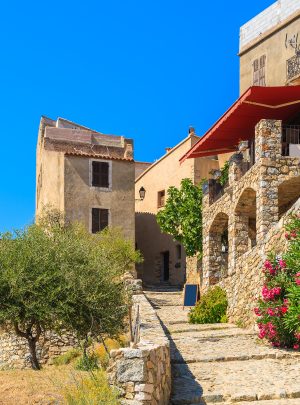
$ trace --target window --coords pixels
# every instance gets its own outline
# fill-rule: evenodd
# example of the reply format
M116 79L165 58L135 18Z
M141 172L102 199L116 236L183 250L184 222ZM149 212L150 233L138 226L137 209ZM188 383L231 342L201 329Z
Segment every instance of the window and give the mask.
M92 186L97 187L105 188L109 188L109 162L93 161L92 162Z
M163 207L165 204L165 190L161 190L163 191L159 191L158 194L158 208L161 207Z
M182 256L182 252L181 245L176 245L176 254L177 260L181 260Z
M108 226L109 222L109 211L108 209L98 208L92 208L92 233L96 233L103 230L104 229Z
M262 55L259 59L254 60L253 65L253 85L258 86L266 86L265 77L265 71L266 59L266 55Z

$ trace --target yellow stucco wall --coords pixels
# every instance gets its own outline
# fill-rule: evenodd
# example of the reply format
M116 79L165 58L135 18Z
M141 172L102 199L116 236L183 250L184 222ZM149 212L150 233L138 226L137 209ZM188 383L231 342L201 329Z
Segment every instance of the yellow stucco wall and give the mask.
M171 236L162 233L156 221L156 215L158 211L158 192L164 189L167 197L167 191L170 186L180 187L181 180L184 178L190 178L193 182L198 184L201 179L210 177L209 173L211 169L220 167L218 161L207 158L189 159L180 164L179 159L200 139L196 136L192 135L171 150L155 163L136 180L135 187L136 209L136 240L138 249L140 249L144 257L144 263L138 267L138 274L147 284L156 284L162 282L163 266L162 252L169 251L170 256L169 261L169 268L170 276L169 281L172 285L185 283L186 262L186 258L183 247L181 259L178 258L177 246L179 242L173 241ZM139 202L139 188L144 187L146 191L145 199Z
M42 213L44 206L50 206L61 211L64 211L64 153L42 149L38 147L37 156L36 179L36 218Z
M79 221L85 224L86 228L91 230L91 214L92 208L105 208L110 210L109 221L111 226L121 228L126 238L134 242L135 238L134 233L134 224L135 220L134 211L134 172L135 174L134 162L121 161L115 160L110 161L111 167L111 190L105 191L97 187L91 187L91 180L90 165L91 159L83 157L65 156L65 188L64 192L65 206L65 213L69 219Z
M266 84L268 86L282 86L288 84L287 79L287 67L286 63L288 59L295 55L295 50L288 44L286 48L286 37L289 39L298 34L298 45L300 45L300 15L298 15L297 19L283 26L279 29L273 29L271 33L266 33L260 38L258 42L254 42L250 48L246 47L244 51L242 50L240 57L240 92L241 94L253 84L253 61L263 55L266 55L266 66L265 70Z

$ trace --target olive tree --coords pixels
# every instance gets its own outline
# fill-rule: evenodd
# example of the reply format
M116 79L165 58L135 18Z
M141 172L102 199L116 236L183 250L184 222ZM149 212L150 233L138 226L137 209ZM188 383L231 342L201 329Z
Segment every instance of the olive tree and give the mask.
M22 230L0 235L0 327L13 328L18 336L27 340L33 369L41 369L36 352L36 345L41 335L48 331L61 332L64 328L75 334L78 338L86 341L89 336L96 337L104 334L112 336L118 334L124 326L124 318L127 313L129 298L122 282L122 276L125 271L130 270L139 257L130 242L126 241L118 230L107 230L95 235L90 235L81 224L66 224L59 213L50 212L37 224L29 226Z
M40 368L36 353L36 345L42 332L53 327L57 320L55 314L58 300L65 299L64 295L63 281L57 265L57 257L52 240L39 226L33 225L23 230L1 235L0 248L0 326L9 328L13 327L17 335L27 340L31 358L32 366L35 370Z
M190 179L183 179L181 182L181 187L177 188L173 186L169 187L167 194L168 197L165 206L157 215L157 221L162 231L173 236L173 238L184 246L187 256L193 256L202 252L202 184L198 185L194 185Z

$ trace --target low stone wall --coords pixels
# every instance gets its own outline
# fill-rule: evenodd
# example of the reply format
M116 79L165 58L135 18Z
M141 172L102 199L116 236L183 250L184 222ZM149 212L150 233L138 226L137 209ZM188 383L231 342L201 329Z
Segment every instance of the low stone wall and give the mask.
M27 342L25 339L16 336L13 332L9 333L5 331L0 331L0 369L5 369L16 368L18 369L31 368L30 355ZM76 347L76 339L70 334L66 333L61 337L53 333L47 333L43 336L41 336L37 345L37 355L39 360L42 365L48 364L52 364L53 359L58 356L75 347Z
M108 370L110 382L120 388L123 405L168 405L171 391L171 375L170 352L169 342L160 323L156 313L144 295L135 295L133 298L133 314L135 314L136 323L134 329L136 333L137 343L128 348L124 348L111 351L111 358Z
M241 323L241 326L252 326L257 318L254 314L253 309L257 305L257 301L261 294L261 289L264 283L263 264L269 253L274 252L279 255L285 252L287 248L287 242L285 238L285 225L288 220L291 213L300 211L300 199L294 205L266 235L264 244L256 246L241 256L237 262L233 273L220 281L219 285L226 290L228 301L228 313L229 322L237 323Z

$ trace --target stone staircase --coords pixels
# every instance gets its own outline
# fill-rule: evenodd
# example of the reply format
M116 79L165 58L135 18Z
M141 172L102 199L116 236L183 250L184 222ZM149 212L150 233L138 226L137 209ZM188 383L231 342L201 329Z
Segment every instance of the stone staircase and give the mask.
M172 388L171 405L221 404L254 405L300 405L300 353L286 350L274 349L259 342L254 331L239 328L231 324L193 325L187 323L188 310L182 308L182 293L177 291L165 292L146 291L145 294L155 309L164 327L170 341L172 370Z

